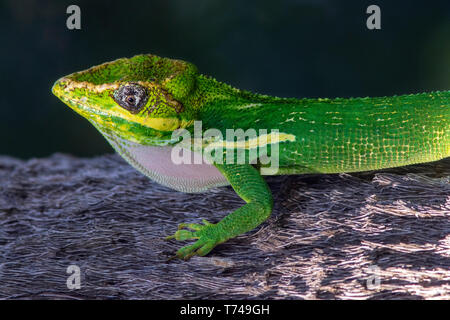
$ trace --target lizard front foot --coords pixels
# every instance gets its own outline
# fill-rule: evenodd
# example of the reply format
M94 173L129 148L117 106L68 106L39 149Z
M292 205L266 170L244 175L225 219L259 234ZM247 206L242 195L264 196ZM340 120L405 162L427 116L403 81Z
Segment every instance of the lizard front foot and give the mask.
M174 235L166 237L166 240L172 239L181 240L179 241L194 239L199 239L191 245L185 246L178 250L174 258L180 258L186 260L195 255L202 256L207 254L217 245L223 241L220 238L219 231L216 224L213 224L203 219L203 224L183 223L178 226L178 231L176 231ZM185 230L189 229L193 231Z

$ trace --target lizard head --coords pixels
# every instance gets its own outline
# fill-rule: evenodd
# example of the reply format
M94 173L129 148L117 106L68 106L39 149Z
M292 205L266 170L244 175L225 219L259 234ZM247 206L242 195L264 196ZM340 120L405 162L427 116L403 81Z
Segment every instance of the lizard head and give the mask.
M184 61L158 57L153 55L138 55L131 58L124 58L102 64L89 69L71 74L56 81L51 91L66 104L89 121L104 134L109 132L123 139L146 145L161 145L169 142L172 131L189 126L194 120L194 110L189 110L185 102L196 86L197 69L194 65Z

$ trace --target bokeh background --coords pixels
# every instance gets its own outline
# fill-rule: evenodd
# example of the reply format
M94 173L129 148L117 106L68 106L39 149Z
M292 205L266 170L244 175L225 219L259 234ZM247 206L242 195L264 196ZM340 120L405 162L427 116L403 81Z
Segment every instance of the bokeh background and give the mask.
M58 151L79 156L91 156L113 151L101 135L85 120L76 114L51 94L50 89L54 81L62 76L103 62L141 53L149 53L187 60L196 64L201 72L240 88L272 95L291 97L337 97L390 95L450 89L450 0L397 1L265 0L252 1L234 0L210 0L90 1L0 0L0 153L22 158L43 157ZM366 8L372 4L380 5L382 14L382 29L374 31L366 29ZM72 3L81 7L82 30L67 30L66 25L66 9Z

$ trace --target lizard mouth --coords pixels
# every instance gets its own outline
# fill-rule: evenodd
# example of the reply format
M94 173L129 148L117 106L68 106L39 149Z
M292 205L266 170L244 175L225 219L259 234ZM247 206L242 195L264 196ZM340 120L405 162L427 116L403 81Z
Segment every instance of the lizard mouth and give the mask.
M95 115L101 117L107 117L110 115L100 108L96 108L94 104L88 103L88 98L85 94L77 93L77 90L92 90L93 86L91 84L84 82L78 82L70 80L68 77L63 77L56 81L52 87L52 93L67 105L75 111L81 115L89 119ZM118 84L106 84L100 87L96 87L96 92L101 92L100 90L114 89L114 88L118 87Z
M118 104L113 95L120 87L120 82L113 82L97 85L90 82L73 80L73 74L56 80L52 88L52 93L76 112L87 119L98 123L109 122L111 126L115 126L119 123L126 123L127 126L133 124L142 126L151 131L170 132L183 126L184 127L190 124L191 120L183 121L176 115L162 117L154 117L147 114L135 114L124 108ZM138 82L139 84L148 85L148 83Z
M52 88L52 93L73 110L77 113L85 118L103 133L105 131L100 128L114 128L115 133L124 139L145 145L165 145L173 143L169 132L164 133L147 126L145 124L128 119L118 112L123 111L112 103L110 106L108 103L98 106L95 102L95 98L89 98L87 92L101 93L108 94L107 89L113 89L118 85L114 83L106 84L102 86L97 86L93 89L86 87L87 83L73 81L67 77L63 77L55 82Z

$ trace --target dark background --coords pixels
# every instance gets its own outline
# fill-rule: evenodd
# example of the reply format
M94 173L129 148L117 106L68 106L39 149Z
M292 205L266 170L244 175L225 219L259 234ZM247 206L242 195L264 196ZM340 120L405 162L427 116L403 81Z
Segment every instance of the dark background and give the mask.
M25 158L46 156L55 152L63 152L85 157L112 151L107 143L86 120L77 115L50 93L54 81L62 76L107 61L142 53L150 53L194 62L200 71L239 88L272 95L296 97L378 96L450 89L450 1L386 1L266 0L250 1L236 0L216 1L212 0L102 1L73 1L12 0L0 2L0 138L0 153ZM366 28L366 9L371 3L381 6L382 30L371 31ZM66 7L74 3L81 7L82 30L68 30L66 26Z

